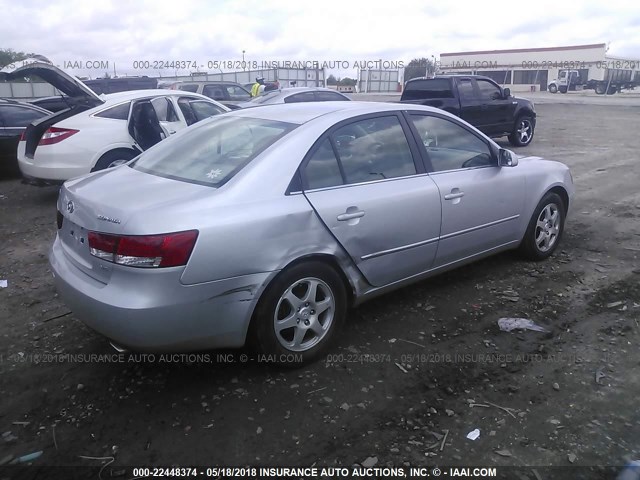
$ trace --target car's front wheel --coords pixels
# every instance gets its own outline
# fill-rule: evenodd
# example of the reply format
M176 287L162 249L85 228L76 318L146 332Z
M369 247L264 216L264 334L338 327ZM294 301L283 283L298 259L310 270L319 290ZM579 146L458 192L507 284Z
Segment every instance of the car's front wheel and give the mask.
M545 259L552 255L560 242L564 228L565 220L565 206L563 200L557 193L549 192L544 196L535 209L520 247L521 252L528 258L536 261Z
M527 146L532 141L534 133L534 123L532 117L528 115L520 115L516 121L514 131L510 134L508 138L511 144L517 147Z
M275 363L291 366L295 366L315 360L328 348L345 319L347 306L347 297L344 284L339 274L329 265L319 261L310 261L295 265L282 272L266 289L257 306L254 319L253 331L254 339L261 353L268 354Z
M548 88L548 90L549 92L554 94L557 93L558 90L556 85L554 84L550 84Z

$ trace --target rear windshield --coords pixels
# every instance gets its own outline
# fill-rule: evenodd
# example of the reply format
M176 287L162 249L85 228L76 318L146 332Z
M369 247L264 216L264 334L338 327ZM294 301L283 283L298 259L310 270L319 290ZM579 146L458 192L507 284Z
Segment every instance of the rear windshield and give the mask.
M451 81L448 79L428 79L412 81L407 82L402 95L401 100L415 100L437 98L453 98L453 93L451 87Z
M164 177L208 186L219 187L230 179L253 159L279 139L295 128L296 125L278 121L241 117L229 117L221 116L190 127L188 133L164 141L141 155L133 162L128 165L137 170Z

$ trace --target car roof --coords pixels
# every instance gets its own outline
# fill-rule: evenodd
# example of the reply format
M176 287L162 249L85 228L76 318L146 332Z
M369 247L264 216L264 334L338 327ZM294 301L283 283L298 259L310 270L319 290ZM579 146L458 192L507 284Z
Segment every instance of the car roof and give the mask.
M191 84L201 85L212 84L229 84L242 86L243 84L234 81L228 80L186 80L182 81L177 81L172 84L182 84L186 85Z
M119 92L108 94L104 94L104 99L110 101L122 101L155 96L195 96L199 98L210 100L212 99L209 98L196 93L181 90L159 89L146 89L142 90L134 90Z
M408 105L398 103L347 101L329 101L325 102L308 102L266 105L253 108L235 110L224 115L258 118L266 120L283 121L296 124L302 124L324 115L341 112L347 117L372 113L403 110L437 112L443 114L447 113L437 108L419 105Z

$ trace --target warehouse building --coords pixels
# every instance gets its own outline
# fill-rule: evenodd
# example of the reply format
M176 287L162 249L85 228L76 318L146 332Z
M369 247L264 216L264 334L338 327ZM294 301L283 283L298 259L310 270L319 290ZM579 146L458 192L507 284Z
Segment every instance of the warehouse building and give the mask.
M576 70L583 80L606 80L614 74L616 78L623 77L629 81L640 82L640 59L635 59L615 57L607 54L608 47L605 43L544 48L535 48L445 53L440 54L439 73L475 74L488 76L503 86L508 86L513 92L536 91L546 91L550 82L558 77L561 70Z

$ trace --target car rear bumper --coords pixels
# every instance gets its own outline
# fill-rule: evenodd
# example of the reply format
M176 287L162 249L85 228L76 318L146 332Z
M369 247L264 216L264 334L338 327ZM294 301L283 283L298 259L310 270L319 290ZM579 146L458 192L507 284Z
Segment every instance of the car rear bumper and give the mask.
M108 284L97 281L74 265L68 258L60 239L56 237L49 256L57 290L61 297L77 317L91 328L124 348L140 351L169 352L180 352L216 348L239 347L244 344L252 312L262 290L274 272L260 273L193 285L184 285L179 282L183 268L169 268L160 270L134 269L127 267L114 268Z
M39 158L37 163L32 159L22 155L18 155L18 166L24 178L30 183L41 181L45 183L55 183L60 184L69 179L81 176L90 173L90 168L86 166L61 166L51 162L44 161Z

